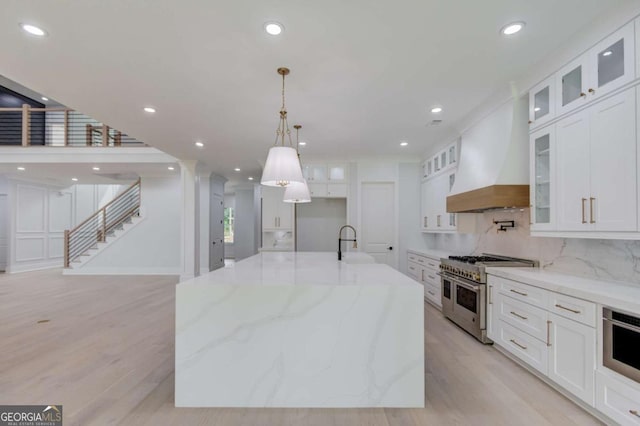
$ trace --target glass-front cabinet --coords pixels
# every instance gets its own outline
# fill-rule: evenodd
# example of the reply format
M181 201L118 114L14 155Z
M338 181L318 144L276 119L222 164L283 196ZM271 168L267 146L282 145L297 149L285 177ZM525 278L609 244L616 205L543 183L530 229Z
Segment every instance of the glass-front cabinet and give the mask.
M328 165L328 180L334 182L343 182L347 180L347 165L342 163L334 163Z
M457 161L457 143L453 143L448 149L448 157L449 165L454 165Z
M556 73L556 86L558 90L556 97L556 111L558 115L565 113L585 104L587 99L588 67L588 55L584 54L564 67Z
M529 93L529 121L530 129L532 129L547 122L555 116L555 82L553 77L550 77L531 89Z
M530 159L531 163L530 168L531 173L530 180L530 202L531 230L552 230L554 227L555 182L554 178L555 150L555 125L541 131L530 134Z
M590 52L590 68L592 71L592 77L587 90L589 97L598 97L626 84L634 79L635 53L635 44L634 23L631 22L593 47Z

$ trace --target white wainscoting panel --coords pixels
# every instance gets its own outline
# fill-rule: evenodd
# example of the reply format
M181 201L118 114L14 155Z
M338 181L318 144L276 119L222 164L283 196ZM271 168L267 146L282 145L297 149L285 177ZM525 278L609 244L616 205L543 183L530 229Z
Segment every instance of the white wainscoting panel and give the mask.
M46 201L47 189L34 186L18 184L16 194L17 201L16 224L16 230L18 233L29 232L45 232L46 216Z
M15 257L16 262L43 260L45 259L45 236L18 236L16 239L16 244Z

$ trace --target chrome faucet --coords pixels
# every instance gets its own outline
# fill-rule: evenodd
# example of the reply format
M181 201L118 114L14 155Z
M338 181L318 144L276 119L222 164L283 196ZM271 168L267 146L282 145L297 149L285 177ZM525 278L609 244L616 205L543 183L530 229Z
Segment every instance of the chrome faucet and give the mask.
M353 248L357 248L356 231L354 227L350 225L345 225L340 228L339 232L338 245L338 261L342 260L342 254L341 247L342 241L353 241ZM341 235L344 228L348 228L352 229L354 234L354 238L352 239L343 239Z

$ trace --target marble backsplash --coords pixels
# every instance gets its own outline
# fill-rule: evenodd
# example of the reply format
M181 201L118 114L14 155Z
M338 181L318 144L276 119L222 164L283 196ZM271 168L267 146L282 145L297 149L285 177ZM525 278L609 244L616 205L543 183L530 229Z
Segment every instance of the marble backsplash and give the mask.
M529 232L529 210L525 210L487 212L475 215L476 234L424 234L428 247L435 249L465 254L472 254L490 253L538 260L543 268L552 271L591 278L631 283L640 285L640 241L530 237ZM493 223L494 220L514 220L517 226L504 232L497 232L498 226Z

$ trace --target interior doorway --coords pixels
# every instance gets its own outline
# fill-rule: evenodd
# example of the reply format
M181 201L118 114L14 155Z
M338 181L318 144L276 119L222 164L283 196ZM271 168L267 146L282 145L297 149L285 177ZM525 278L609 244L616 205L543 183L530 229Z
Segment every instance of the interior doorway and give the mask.
M381 183L363 183L361 198L362 247L364 251L374 257L377 263L385 263L396 268L395 243L396 226L395 215L395 184L391 182L385 182Z

